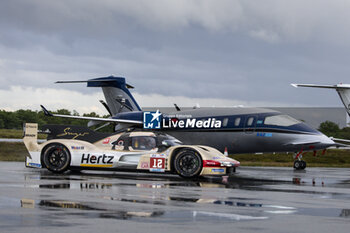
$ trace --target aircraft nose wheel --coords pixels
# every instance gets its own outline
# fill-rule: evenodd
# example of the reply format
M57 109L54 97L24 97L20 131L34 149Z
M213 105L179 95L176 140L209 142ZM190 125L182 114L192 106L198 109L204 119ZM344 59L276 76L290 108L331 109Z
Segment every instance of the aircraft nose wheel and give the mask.
M305 161L301 160L296 160L294 163L294 169L299 170L303 170L305 169L307 164L306 163Z

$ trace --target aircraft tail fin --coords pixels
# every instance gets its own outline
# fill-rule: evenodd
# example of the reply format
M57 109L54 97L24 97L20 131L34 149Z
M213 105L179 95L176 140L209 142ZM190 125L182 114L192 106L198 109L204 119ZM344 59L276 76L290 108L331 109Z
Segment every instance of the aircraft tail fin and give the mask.
M108 77L103 77L94 79L90 79L85 81L59 81L55 83L87 83L87 87L101 87L103 91L110 112L113 116L119 113L124 112L137 111L141 111L141 109L132 95L128 89L130 89L134 87L126 83L125 78L119 77L110 76Z
M305 84L291 84L292 86L297 87L311 87L318 88L335 89L339 95L339 96L342 101L349 116L350 116L350 84L346 84L328 85L323 85Z

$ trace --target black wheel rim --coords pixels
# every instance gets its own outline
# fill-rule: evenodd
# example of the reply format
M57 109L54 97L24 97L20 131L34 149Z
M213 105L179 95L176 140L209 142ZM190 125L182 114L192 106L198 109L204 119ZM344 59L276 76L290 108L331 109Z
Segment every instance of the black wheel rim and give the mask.
M186 174L193 174L197 171L200 164L200 162L196 155L190 154L184 154L179 160L179 167L182 172Z
M67 157L66 153L60 148L55 148L50 152L48 157L48 161L53 168L57 168L56 169L61 167L66 163Z

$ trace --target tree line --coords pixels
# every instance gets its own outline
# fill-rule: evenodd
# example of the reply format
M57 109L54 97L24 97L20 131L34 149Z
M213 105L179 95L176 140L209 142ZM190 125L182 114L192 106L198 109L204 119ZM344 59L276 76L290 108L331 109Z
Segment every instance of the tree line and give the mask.
M0 129L22 129L24 123L38 123L40 129L41 125L52 124L56 124L73 125L86 126L88 121L86 120L68 118L54 117L50 117L46 116L42 110L41 111L23 110L14 111L10 111L0 110ZM53 114L72 115L79 116L79 113L75 110L72 112L66 109L60 109L56 111L52 111ZM83 114L83 116L92 117L102 117L106 118L110 115L101 116L94 112L92 112L87 114ZM104 128L100 131L113 131L113 126L111 125Z
M345 139L349 139L350 141L350 127L341 128L335 123L330 121L326 121L322 123L321 123L318 130L330 137Z

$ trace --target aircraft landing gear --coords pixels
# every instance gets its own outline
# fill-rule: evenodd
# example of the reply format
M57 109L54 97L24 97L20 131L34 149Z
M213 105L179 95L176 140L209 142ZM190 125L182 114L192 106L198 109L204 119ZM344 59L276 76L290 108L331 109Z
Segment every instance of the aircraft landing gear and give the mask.
M298 153L294 156L295 161L294 162L294 169L299 170L303 170L305 169L307 165L305 161L302 160L302 151Z
M305 161L301 160L296 160L294 163L294 169L299 170L303 170L305 169L307 164L306 163Z

